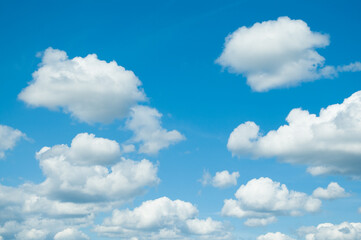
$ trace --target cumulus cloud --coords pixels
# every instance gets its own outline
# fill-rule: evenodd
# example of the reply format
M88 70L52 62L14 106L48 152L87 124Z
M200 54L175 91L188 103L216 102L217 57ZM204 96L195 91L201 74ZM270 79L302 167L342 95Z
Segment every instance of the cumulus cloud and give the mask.
M262 177L258 179L252 179L245 185L241 185L235 194L236 199L227 199L224 201L224 205L222 209L222 215L231 217L244 218L248 219L246 222L248 226L256 226L268 224L276 221L276 216L283 215L294 216L303 214L305 212L315 212L319 210L322 202L320 200L301 192L291 191L287 189L286 185L275 182L271 179Z
M134 136L130 141L141 143L139 150L139 152L143 153L152 154L156 154L160 150L178 142L185 139L183 135L176 130L168 131L161 126L161 122L160 120L162 116L156 109L145 106L138 105L131 109L130 117L126 123L126 127L134 132Z
M241 74L247 78L247 84L255 91L266 91L272 89L297 85L303 82L312 81L322 78L332 78L337 76L338 72L361 71L361 64L357 62L348 65L335 67L324 65L325 59L314 49L327 47L330 43L328 35L311 31L310 27L303 20L294 20L287 17L280 17L276 20L273 20L256 23L250 27L243 26L226 37L223 52L216 62L233 73Z
M320 224L316 227L305 227L298 230L305 235L305 240L356 240L361 239L361 223L352 223L344 222L338 225L335 225L331 223L326 223Z
M36 107L45 107L52 110L60 108L65 112L70 114L81 121L89 123L98 122L107 123L119 118L123 118L127 116L131 107L146 99L145 95L140 88L141 82L132 71L126 70L114 61L108 63L98 59L97 55L91 54L85 57L76 57L70 60L65 52L57 49L47 48L42 57L42 61L37 71L33 73L33 79L25 89L19 94L19 98L31 106Z
M133 210L114 210L112 215L110 218L106 218L101 225L96 226L95 231L102 235L110 237L124 237L128 238L135 237L138 239L170 239L177 238L188 235L202 236L203 237L212 236L212 239L217 239L228 235L222 223L208 218L204 220L196 218L198 211L196 207L190 203L179 200L172 200L166 197L162 197L157 199L145 201L138 207Z
M128 201L145 192L147 188L159 184L159 179L157 175L157 166L146 159L135 161L120 157L120 148L118 143L112 140L96 137L92 134L81 133L74 138L70 146L64 145L58 145L51 147L43 147L36 155L45 178L40 184L26 183L17 187L11 187L0 185L0 235L7 239L90 239L78 229L92 225L96 213L108 211Z
M5 157L5 151L9 150L14 148L16 144L20 139L25 137L25 134L18 130L5 125L0 125L0 159Z
M107 162L118 156L120 151L118 144L114 141L97 137L84 133L78 135L73 139L71 147L64 145L57 145L50 148L46 147L42 148L36 155L46 179L40 186L40 190L54 197L69 201L89 202L96 201L115 200L119 201L123 200L127 201L140 194L144 193L145 187L157 185L159 181L157 174L157 167L147 160L135 161L123 158L120 158L116 164L112 165L110 169L97 163ZM89 149L88 153L83 152L84 149Z
M314 190L312 195L317 198L321 199L325 199L329 200L333 199L342 198L349 196L351 194L346 193L344 189L335 182L331 182L327 187L326 189L320 187Z
M220 172L216 172L215 177L214 175L213 179L209 172L205 171L201 180L202 184L202 185L206 185L210 184L215 187L220 188L224 188L237 185L237 179L238 179L240 175L239 172L236 172L230 173L226 170Z
M258 240L295 240L295 239L288 236L282 233L279 232L271 233L271 232L264 235L260 235L257 239Z
M74 228L67 228L62 231L57 233L54 237L54 240L89 240L90 238L82 232Z
M331 105L320 111L319 116L298 108L292 110L286 118L287 124L279 127L277 130L273 130L262 136L259 126L252 122L248 122L241 124L233 130L228 140L227 148L233 155L244 156L250 156L254 158L267 158L276 157L281 161L296 164L305 164L309 166L308 170L312 175L331 174L357 175L361 174L361 96L361 91L355 93L340 104Z
M266 91L273 88L277 88L295 85L304 81L312 81L323 76L322 70L325 59L314 50L317 48L329 46L329 39L328 35L323 34L311 31L308 25L303 20L293 20L287 17L281 17L276 20L267 21L260 23L256 23L250 27L241 27L227 37L222 55L215 61L232 72L242 74L247 78L247 82L254 91Z

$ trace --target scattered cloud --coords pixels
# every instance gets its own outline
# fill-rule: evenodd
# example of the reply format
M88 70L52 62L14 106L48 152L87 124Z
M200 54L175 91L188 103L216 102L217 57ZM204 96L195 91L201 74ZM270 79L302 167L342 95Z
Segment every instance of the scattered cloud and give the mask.
M153 186L159 183L157 175L157 167L147 160L135 161L122 158L118 158L118 162L112 165L110 169L101 165L104 160L107 162L112 161L119 155L120 151L118 144L114 141L101 138L95 138L95 136L84 133L78 135L73 139L71 147L64 145L57 145L50 148L46 147L42 148L36 155L46 179L40 186L42 192L63 200L86 202L111 200L118 201L123 200L127 201L138 195L143 194L146 186ZM89 149L87 153L82 150Z
M284 215L293 216L301 215L305 212L315 212L319 210L322 202L320 200L301 192L291 191L287 189L286 185L275 182L271 179L262 177L262 178L250 180L246 185L241 185L235 194L236 199L228 199L224 200L224 205L222 209L222 215L225 216L241 218L247 218L246 222L248 226L256 226L268 224L276 221L276 216Z
M205 237L210 237L214 239L224 238L230 234L224 230L225 228L222 222L216 221L209 218L204 220L196 218L198 211L196 207L190 203L179 200L172 200L166 197L162 197L157 199L145 201L138 207L133 210L114 210L112 215L110 218L106 218L102 224L95 227L95 231L102 235L110 237L116 237L129 238L136 237L136 239L169 239L178 238L190 235Z
M271 232L264 235L260 235L257 239L258 240L295 240L295 239L288 236L282 233L279 232L271 233Z
M134 137L129 141L134 142L141 143L139 150L139 152L149 154L156 154L160 150L185 139L183 135L176 130L168 131L161 126L161 122L160 120L162 116L156 109L145 106L138 105L131 109L130 117L126 123L126 127L134 132Z
M54 236L54 240L89 240L90 238L82 232L74 228L68 228L64 230L60 232L59 232Z
M246 155L256 158L266 158L277 157L280 161L295 164L304 164L309 165L308 172L313 175L330 174L357 175L361 175L361 163L359 160L361 156L361 91L355 93L340 104L331 105L324 109L321 109L319 116L298 108L292 110L286 118L287 124L279 127L277 130L273 130L262 136L258 125L253 122L248 122L241 124L233 130L228 140L227 148L234 155Z
M338 73L339 72L356 72L361 71L361 62L355 62L347 65L339 66L337 68Z
M338 225L335 225L331 223L326 223L320 224L316 227L304 227L299 230L305 237L306 240L356 240L361 239L361 223L352 223L344 222Z
M237 184L237 179L238 179L240 175L239 172L236 172L230 173L226 170L220 172L216 172L215 177L214 175L213 179L209 172L205 171L201 180L202 185L212 185L213 187L220 188L226 188L232 186L236 186Z
M247 82L254 91L266 91L270 89L291 86L299 84L300 82L316 80L324 75L321 70L324 69L324 63L325 59L314 50L317 48L329 46L329 36L327 35L311 31L308 25L303 20L293 20L287 17L280 17L276 20L273 20L257 23L250 27L241 27L227 37L222 55L215 61L232 72L242 74L247 78Z
M0 235L7 239L90 239L78 229L91 226L96 213L108 211L144 193L148 187L157 185L160 181L157 175L157 166L148 160L135 161L121 157L119 145L116 141L103 138L97 138L93 134L81 133L74 138L70 147L64 144L51 147L43 147L36 155L45 178L40 184L26 183L17 187L11 187L0 185Z
M136 105L138 102L146 100L143 90L139 88L141 84L140 80L136 77L132 71L126 70L114 61L108 63L98 59L97 55L91 54L85 57L76 57L70 60L65 51L49 48L47 48L42 56L42 61L37 71L33 73L33 79L25 89L19 94L19 98L30 106L35 107L45 107L52 110L61 108L65 113L69 113L74 117L83 122L92 123L96 122L107 123L111 122L115 119L123 118L128 115L131 107Z
M311 31L310 27L303 20L294 20L287 17L280 17L276 20L273 20L256 23L250 27L243 26L226 37L223 52L216 62L233 73L241 74L247 78L247 84L255 91L261 92L276 88L280 88L298 85L302 82L313 81L322 78L332 78L337 76L338 72L361 71L361 64L357 62L348 65L335 67L333 66L324 66L325 58L314 49L327 47L330 44L329 35Z
M327 187L326 189L320 187L314 190L312 195L317 198L322 199L330 200L333 199L342 198L350 196L350 194L346 193L344 189L335 182L331 182Z
M16 144L20 139L25 137L25 134L18 130L5 125L0 125L0 159L5 157L5 151L10 150L14 148Z

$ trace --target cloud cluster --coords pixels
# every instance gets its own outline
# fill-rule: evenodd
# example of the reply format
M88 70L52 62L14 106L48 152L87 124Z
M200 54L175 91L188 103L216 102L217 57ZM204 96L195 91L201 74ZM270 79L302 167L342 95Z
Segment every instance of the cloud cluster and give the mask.
M286 118L287 124L279 127L277 130L273 130L262 136L258 125L253 122L248 122L241 124L233 130L228 140L227 148L234 155L249 155L255 158L265 158L276 157L281 161L296 164L304 164L309 165L308 171L313 175L330 174L361 175L361 91L355 93L340 104L331 105L320 111L319 116L298 108L292 110Z
M126 123L126 127L134 132L134 137L130 141L134 142L141 143L139 150L139 152L149 154L156 154L160 149L167 148L169 145L174 144L185 139L183 135L176 130L168 131L166 129L162 128L160 118L163 116L156 109L145 106L138 105L131 109L130 117Z
M91 225L97 212L107 211L144 193L148 187L157 185L159 181L157 174L157 166L145 159L138 161L129 160L121 157L119 144L112 140L96 137L92 134L83 133L77 135L72 141L71 146L63 145L58 145L51 147L43 147L36 155L45 178L40 184L27 183L17 187L9 187L0 185L0 235L6 239L89 239L79 228Z
M225 216L241 218L247 218L246 225L253 226L266 225L275 221L276 221L276 216L283 215L289 215L294 216L303 214L305 212L315 212L319 210L322 202L320 200L301 192L291 191L287 189L286 185L274 182L271 178L262 178L250 180L247 184L241 185L235 194L236 199L228 199L224 200L224 205L222 209L222 215Z
M330 200L333 199L348 197L350 194L346 193L344 189L335 182L331 182L327 187L326 189L320 187L314 190L312 195L317 198L322 199Z
M5 125L0 125L0 159L5 157L5 151L9 150L14 148L16 144L20 139L25 137L25 134L18 130Z
M293 20L287 17L280 17L276 20L273 20L257 23L250 27L241 27L227 37L225 43L223 52L216 62L227 68L232 72L242 74L247 78L247 82L254 91L266 91L270 89L296 85L305 81L311 81L330 74L328 68L323 66L325 59L314 50L317 48L329 46L329 39L328 35L323 34L311 31L308 25L303 20Z
M216 173L214 177L211 176L209 172L205 171L201 180L203 186L204 184L204 186L209 184L217 188L224 188L237 185L237 179L238 179L240 175L239 172L236 172L230 173L226 170L220 172L216 172Z
M361 223L358 222L354 223L344 222L337 225L330 223L326 223L320 224L316 227L302 227L299 231L305 235L305 240L356 240L361 239Z
M31 106L36 107L45 107L52 110L60 108L65 112L70 114L81 121L90 123L97 122L107 123L117 119L126 117L128 115L130 108L138 102L146 99L145 95L140 88L141 82L132 71L126 70L114 61L108 63L98 59L96 54L90 54L84 58L80 57L69 59L65 51L49 48L44 51L39 69L33 73L33 79L25 89L19 94L19 98Z
M257 239L258 240L296 240L284 234L279 232L274 232L276 233L268 233L264 235L260 235Z
M95 231L102 235L110 237L119 237L131 239L133 237L140 239L172 239L187 236L199 236L203 238L207 238L216 239L223 238L229 235L224 226L221 222L210 219L212 218L202 219L196 218L198 211L196 207L190 203L179 200L172 200L166 197L162 197L157 199L145 201L138 207L133 210L114 210L111 218L106 218L101 225L96 226Z

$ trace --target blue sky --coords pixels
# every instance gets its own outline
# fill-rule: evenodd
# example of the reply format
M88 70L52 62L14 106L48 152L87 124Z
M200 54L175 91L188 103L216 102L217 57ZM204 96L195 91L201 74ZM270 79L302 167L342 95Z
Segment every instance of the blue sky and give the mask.
M361 63L360 2L354 1L142 1L0 1L1 55L0 66L0 213L0 239L248 239L267 240L308 239L361 239L360 213L361 139L361 95L360 91ZM235 204L230 208L226 200Z

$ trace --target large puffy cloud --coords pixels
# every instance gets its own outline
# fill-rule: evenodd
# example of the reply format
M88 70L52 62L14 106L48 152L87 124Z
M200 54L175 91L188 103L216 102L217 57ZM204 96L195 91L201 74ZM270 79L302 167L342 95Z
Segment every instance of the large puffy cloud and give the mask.
M106 218L102 224L95 227L95 229L99 234L111 237L122 237L128 238L135 237L138 239L171 239L183 237L188 235L192 235L204 237L211 237L211 239L225 238L230 234L225 231L224 225L221 222L213 220L210 217L204 220L196 218L198 211L196 207L190 203L179 200L172 200L166 197L162 197L157 199L144 202L138 207L133 210L114 210L112 215L110 218Z
M117 143L108 139L96 138L92 135L85 133L77 135L73 140L71 147L64 145L57 145L50 148L46 147L42 148L36 155L40 163L42 170L47 178L40 186L40 191L45 192L51 196L65 200L85 202L112 200L117 201L128 200L144 192L145 187L157 185L159 181L157 174L157 167L149 161L145 159L141 161L134 161L122 158L109 169L102 165L104 160L108 162L118 155L120 151ZM84 152L86 148L90 151Z
M208 171L204 172L203 176L201 180L202 184L205 185L211 184L213 186L219 188L224 188L237 185L237 179L240 177L239 172L236 172L230 173L226 170L220 172L216 172L215 176L213 178Z
M166 129L162 128L160 118L163 116L156 109L145 106L138 105L138 106L132 108L130 116L126 124L127 128L134 132L134 136L130 141L141 143L139 151L140 153L155 154L160 150L178 142L185 139L183 135L176 130L168 131Z
M358 222L354 223L343 222L343 223L337 225L330 223L326 223L320 224L316 227L305 227L300 229L301 233L305 234L305 239L308 240L357 240L361 239L361 223Z
M95 122L110 122L118 118L122 118L127 116L131 107L137 104L137 102L145 100L145 95L139 87L142 84L132 71L126 70L114 61L108 63L97 58L97 55L91 54L83 58L78 56L70 60L64 51L48 48L44 52L39 69L33 73L33 81L19 94L19 98L31 106L38 107L45 107L51 109L61 108L65 112L70 114L81 121L90 123Z
M5 151L8 150L13 149L16 144L21 138L25 137L25 134L18 130L5 125L0 125L0 159L5 157Z
M284 215L289 215L294 216L303 214L305 212L315 212L319 210L321 205L321 201L304 193L291 190L290 192L285 185L274 181L271 178L262 178L250 180L246 185L241 185L235 194L236 199L227 199L224 201L224 205L222 209L222 215L231 217L244 218L249 219L244 223L249 226L265 225L275 221L275 216Z
M243 74L247 78L247 82L254 91L266 91L273 88L277 88L295 85L304 81L311 81L319 78L325 75L334 74L334 69L323 68L325 59L315 51L316 48L329 46L329 38L327 35L311 31L307 24L301 20L293 20L287 17L281 17L276 20L267 21L260 23L256 23L250 27L241 27L231 34L227 36L223 52L216 62L223 66L228 68L232 72Z
M336 77L339 72L352 72L361 71L361 62L356 62L341 66L324 66L325 58L317 53L316 48L325 47L329 45L329 39L328 35L316 32L312 32L307 24L301 20L293 20L287 17L280 17L276 20L273 20L256 23L249 28L244 26L238 29L227 37L225 43L223 52L216 62L226 68L231 72L242 74L247 78L247 82L254 91L266 91L271 89L297 85L302 82L315 80L323 77L328 78Z
M279 232L274 232L276 233L268 233L264 235L260 235L257 239L258 240L296 240L284 234Z
M297 164L304 164L309 165L308 171L313 175L330 174L361 175L361 169L361 91L355 93L340 104L331 105L326 108L321 110L318 116L301 109L293 109L286 118L287 124L279 127L277 130L273 130L262 136L259 127L253 122L248 122L241 124L233 130L228 140L227 148L234 155L249 155L254 158L267 157L277 157L280 161Z
M7 239L89 239L80 232L79 228L90 226L93 222L95 215L102 211L108 211L133 198L145 192L148 187L153 186L159 183L157 175L157 166L146 159L135 161L120 157L120 148L118 143L112 140L96 137L92 134L81 133L74 138L70 147L66 145L58 145L51 147L44 147L36 155L46 179L41 184L26 183L17 187L11 187L0 185L0 235Z
M317 198L321 199L325 199L329 200L334 199L346 197L350 195L351 194L346 193L344 189L335 182L331 182L327 187L326 189L320 187L314 190L313 194L312 195Z

